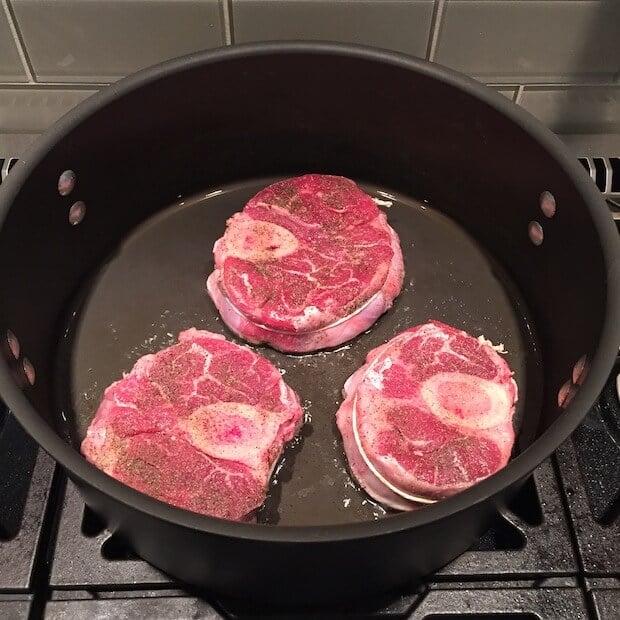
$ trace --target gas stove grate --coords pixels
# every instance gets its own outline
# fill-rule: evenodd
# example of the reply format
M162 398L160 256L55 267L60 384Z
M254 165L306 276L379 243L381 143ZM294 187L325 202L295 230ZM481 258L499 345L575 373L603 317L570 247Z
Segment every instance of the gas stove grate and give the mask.
M406 604L374 609L366 612L362 611L309 612L301 616L307 618L338 619L354 618L364 620L407 618L413 620L459 620L463 619L514 620L538 619L555 620L584 620L589 617L582 591L575 587L501 588L494 587L482 588L467 586L448 589L429 588L418 594ZM69 600L51 600L46 609L45 620L60 620L69 617L95 617L101 620L124 618L190 618L202 620L218 620L229 617L238 620L265 618L286 618L291 616L285 612L261 613L254 608L233 615L196 597L156 595L155 596L118 598L89 598Z
M599 400L569 441L565 443L557 453L560 470L577 544L581 566L586 575L620 574L620 405L617 386L617 378L620 371L620 356Z
M0 184L5 180L8 174L15 164L17 163L18 159L14 157L10 157L8 158L0 158Z
M0 592L27 592L32 589L34 569L54 467L52 460L44 453L38 450L34 442L17 423L13 417L9 415L5 419L0 431L0 470L2 474L0 481Z
M587 580L586 584L588 588L589 605L593 611L593 615L596 620L617 620L620 614L620 577L614 578L601 578L593 580Z
M601 192L605 194L616 194L620 195L620 157L580 157L579 162L581 163Z

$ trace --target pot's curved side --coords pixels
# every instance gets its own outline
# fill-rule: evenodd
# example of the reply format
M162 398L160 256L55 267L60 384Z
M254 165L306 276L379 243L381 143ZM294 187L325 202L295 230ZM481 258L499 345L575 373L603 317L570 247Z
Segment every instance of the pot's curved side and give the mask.
M196 536L196 532L180 526L172 526L128 506L120 507L115 501L87 483L75 480L87 504L103 517L109 528L123 538L138 555L165 572L202 591L210 591L232 599L245 598L273 606L300 607L348 602L369 598L392 589L411 584L440 568L468 549L488 528L497 514L497 508L506 504L519 490L521 482L516 483L494 498L494 502L486 502L416 530L406 529L388 535L331 542L312 541L275 543L256 540L252 541L206 533Z

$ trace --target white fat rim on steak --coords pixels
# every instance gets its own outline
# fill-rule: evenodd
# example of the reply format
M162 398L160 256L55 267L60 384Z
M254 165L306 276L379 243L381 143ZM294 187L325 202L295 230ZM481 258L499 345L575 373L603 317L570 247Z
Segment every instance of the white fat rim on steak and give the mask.
M351 424L354 438L359 452L368 468L375 476L382 483L389 489L396 494L409 501L426 504L433 504L439 500L432 499L410 494L395 486L380 473L374 465L364 450L359 433L357 419L357 392L353 399L352 407ZM369 372L376 361L376 358L369 366L365 374ZM408 338L408 334L402 334L403 340Z
M380 473L364 450L358 428L357 413L357 392L353 399L352 407L351 424L354 437L358 450L368 468L375 476L382 483L393 492L405 499L415 502L426 504L436 503L439 500L426 498L419 496L410 494L395 486ZM502 344L495 346L492 342L481 336L477 340L482 344L489 346L494 350L504 352L504 348ZM373 367L381 356L381 354L371 362L362 379L367 376L372 371ZM503 391L499 389L496 391L507 399L507 395ZM403 334L400 338L407 339L408 334ZM424 397L425 401L429 402L428 398ZM512 382L516 385L513 378ZM495 388L494 384L490 384Z
M232 309L240 316L257 326L267 331L283 335L295 336L295 335L319 333L330 329L348 321L360 313L370 305L378 296L383 295L383 290L381 289L371 297L352 313L333 322L323 327L316 329L306 331L296 332L287 331L270 327L263 324L249 317L234 304L227 293L222 283L220 278L217 284L222 294L228 301ZM307 306L306 309L311 307L315 306Z
M368 468L375 476L382 483L389 489L396 494L410 501L425 504L433 504L439 500L432 499L410 494L397 487L387 480L377 469L367 455L363 447L359 434L357 422L357 393L353 399L352 410L351 425L355 441L359 452Z
M435 504L438 500L410 494L394 485L381 474L367 455L362 443L358 428L357 417L357 392L353 399L353 404L351 408L351 425L353 432L353 436L359 452L367 467L376 477L381 482L389 489L404 499L422 504ZM507 401L508 396L503 390L491 382L485 382L485 391L499 394ZM481 344L489 346L496 351L504 352L504 345L493 346L493 343L482 336L477 339ZM364 377L368 376L377 362L383 356L379 355L370 363L364 374ZM428 394L422 396L427 403L441 408L438 402L434 402L434 398L429 399ZM406 339L409 334L404 334L400 337ZM485 380L479 379L478 383ZM444 417L448 418L451 416L447 415ZM512 381L516 387L514 379ZM493 422L498 423L495 419ZM506 406L509 406L506 401ZM433 401L431 404L429 400Z

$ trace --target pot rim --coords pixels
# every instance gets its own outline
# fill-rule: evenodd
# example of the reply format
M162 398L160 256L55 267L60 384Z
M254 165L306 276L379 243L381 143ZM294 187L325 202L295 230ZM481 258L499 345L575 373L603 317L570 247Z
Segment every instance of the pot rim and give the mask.
M385 536L413 528L420 528L480 504L526 477L565 440L579 424L600 394L616 357L620 340L620 241L601 194L578 162L555 135L529 114L497 92L455 71L430 62L396 53L363 46L325 42L291 42L243 44L191 54L150 67L122 79L81 103L43 134L13 169L0 196L0 227L20 190L32 171L53 147L89 116L121 96L171 74L203 65L221 63L249 56L281 54L309 54L348 57L395 66L433 78L465 92L497 110L525 131L550 153L572 180L590 212L599 237L607 269L608 287L605 320L596 352L586 379L570 404L553 424L525 450L494 475L457 494L418 511L401 513L375 521L339 525L293 526L238 523L190 512L159 501L117 481L90 464L43 420L15 383L6 360L0 358L0 394L25 430L57 461L69 472L70 477L94 488L118 502L155 518L189 530L231 538L273 543L325 543Z

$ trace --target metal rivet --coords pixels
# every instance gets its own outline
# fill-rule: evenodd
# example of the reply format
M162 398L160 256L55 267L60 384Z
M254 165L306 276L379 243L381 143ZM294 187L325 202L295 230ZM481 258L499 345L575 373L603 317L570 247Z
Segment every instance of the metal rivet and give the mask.
M578 387L569 379L563 384L558 393L558 405L562 408L566 408L570 403L574 397L577 391Z
M528 227L528 231L529 237L531 241L534 245L539 246L543 243L544 235L543 229L540 223L536 221L531 221Z
M66 196L70 194L74 188L76 180L76 174L71 170L65 170L60 176L58 182L58 191L61 196Z
M19 341L15 335L9 330L7 330L6 337L8 346L11 353L15 359L18 359L20 354L20 345Z
M32 364L28 358L24 357L22 364L24 373L26 378L30 385L34 385L35 381L35 372L34 368Z
M572 374L572 380L575 385L581 386L585 380L587 376L589 368L589 363L586 355L583 355L575 364Z
M85 217L86 207L85 203L82 201L77 201L70 207L69 214L69 220L70 224L74 226L79 224Z
M540 197L540 207L542 211L546 217L551 218L555 215L556 211L556 202L554 196L548 191L543 191Z

